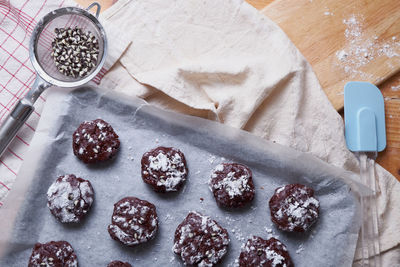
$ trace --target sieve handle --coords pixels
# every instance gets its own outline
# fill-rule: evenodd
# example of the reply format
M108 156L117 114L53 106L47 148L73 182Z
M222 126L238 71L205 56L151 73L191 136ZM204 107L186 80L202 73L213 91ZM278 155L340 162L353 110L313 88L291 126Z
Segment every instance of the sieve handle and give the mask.
M101 10L101 5L97 2L93 2L93 3L89 5L86 9L86 11L88 11L94 7L95 5L96 7L96 15L95 13L96 18L98 18Z
M27 120L34 110L34 104L36 100L45 89L51 85L45 82L44 82L38 75L32 88L24 98L20 100L5 120L0 127L0 157L1 157L11 142L17 134L17 133Z
M28 100L24 98L20 100L1 126L0 131L0 156L2 155L16 135L19 129L21 128L33 111L34 109L33 105L27 101Z

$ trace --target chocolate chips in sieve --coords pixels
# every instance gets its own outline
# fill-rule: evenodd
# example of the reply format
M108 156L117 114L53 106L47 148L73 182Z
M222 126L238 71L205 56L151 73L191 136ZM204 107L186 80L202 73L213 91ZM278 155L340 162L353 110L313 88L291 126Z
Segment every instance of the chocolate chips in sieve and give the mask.
M89 31L85 32L80 28L77 27L73 28L56 28L54 31L56 35L52 43L52 51L51 55L59 72L67 76L74 77L74 78L86 76L96 66L99 52L99 43L95 36Z

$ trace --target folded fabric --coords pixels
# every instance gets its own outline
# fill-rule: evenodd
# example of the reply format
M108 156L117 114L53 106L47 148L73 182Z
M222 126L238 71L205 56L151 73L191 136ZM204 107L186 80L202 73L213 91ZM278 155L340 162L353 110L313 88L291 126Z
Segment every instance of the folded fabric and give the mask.
M358 160L345 146L343 120L330 104L309 64L281 29L274 23L242 0L213 1L179 0L164 0L138 1L120 0L103 14L105 20L118 26L133 43L118 62L103 79L102 83L104 87L143 98L150 103L180 112L216 120L229 125L247 130L262 137L304 152L308 152L331 164L355 172L359 171ZM398 230L400 226L400 210L395 206L400 200L400 183L389 173L377 164L376 174L380 191L378 197L381 239L381 249L388 252L383 254L383 266L394 266L399 263L399 258L394 249L399 249L400 234ZM356 254L356 259L361 258L359 249Z

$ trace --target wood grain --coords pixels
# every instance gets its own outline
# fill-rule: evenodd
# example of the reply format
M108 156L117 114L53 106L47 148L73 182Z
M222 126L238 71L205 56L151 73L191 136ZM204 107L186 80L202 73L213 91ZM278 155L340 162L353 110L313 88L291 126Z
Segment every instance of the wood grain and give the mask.
M247 2L256 8L260 10L262 9L274 1L275 0L246 0L246 2Z
M399 31L400 1L396 0L381 0L377 1L369 0L360 1L336 0L319 1L305 0L247 0L247 1L268 16L282 27L296 45L309 61L332 103L339 109L342 105L342 92L345 81L354 80L358 77L352 77L340 71L335 53L338 50L346 48L347 43L344 35L345 27L343 20L354 14L364 18L362 32L367 36L378 35L377 47L388 41L395 35L400 39ZM387 149L378 156L377 162L390 172L400 181L400 72L397 72L399 65L397 57L389 58L382 56L370 61L361 71L371 71L377 84L381 83L380 88L385 98L386 125L387 137ZM110 6L113 0L101 0L104 7ZM77 0L82 6L86 6L92 1L86 0ZM334 14L325 16L325 11Z
M385 151L379 154L377 161L380 164L391 173L400 181L400 73L398 73L392 77L380 86L381 91L385 98L386 129L387 139L387 147Z
M368 81L377 84L380 88L385 98L386 127L387 137L387 149L378 156L377 162L400 180L400 74L399 70L400 64L400 45L398 41L400 37L400 0L355 0L351 1L331 0L320 1L304 0L297 0L295 5L292 0L276 0L267 6L261 11L278 24L287 34L311 64L324 90L336 109L340 110L343 106L343 86L347 81L358 80ZM367 60L367 63L355 68L349 64L356 72L346 72L336 54L339 50L349 51L353 44L347 39L345 33L347 25L343 23L343 19L350 19L353 15L360 21L360 38L350 38L360 43L361 48L366 42L372 42L373 44L369 51L381 48L387 43L392 50L385 54L396 55L388 58L384 53Z
M400 35L400 1L392 0L355 0L351 1L343 0L329 0L321 1L297 0L295 6L292 0L276 0L265 8L262 12L278 24L287 34L312 65L326 94L336 109L343 108L343 87L346 82L351 80L366 81L378 84L399 71L400 65L400 57L392 55L400 53L400 42L396 42L391 38ZM344 51L349 55L346 60L339 60L337 56L338 51ZM388 44L386 52L384 46Z

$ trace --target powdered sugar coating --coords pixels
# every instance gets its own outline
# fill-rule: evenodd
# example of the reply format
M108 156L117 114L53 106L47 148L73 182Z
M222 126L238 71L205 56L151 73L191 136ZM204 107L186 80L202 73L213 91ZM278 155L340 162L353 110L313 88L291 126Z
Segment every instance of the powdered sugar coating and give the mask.
M245 205L253 200L255 194L255 190L254 185L252 179L252 173L250 169L246 166L242 164L234 163L224 163L216 166L211 175L209 182L209 188L213 193L217 203L222 206L227 207L240 207Z
M247 240L247 241L242 248L241 253L239 259L239 266L242 267L290 267L294 266L287 250L286 246L277 239L272 238L265 240L258 236L254 236Z
M64 241L52 241L44 244L36 243L33 249L29 260L28 267L42 267L46 266L59 267L77 267L78 265L77 257L72 247L68 242Z
M47 192L48 206L52 214L62 223L77 223L87 214L94 200L94 190L89 181L79 178L72 174L68 175L60 176L49 188Z
M209 266L213 266L219 262L223 257L226 254L230 240L227 230L222 227L215 221L208 217L196 212L190 212L181 224L177 228L175 232L173 251L181 257L185 265Z
M184 154L178 149L170 147L157 147L143 155L141 163L142 168L142 178L144 182L152 186L155 191L160 192L169 192L178 191L186 180L188 171Z
M151 203L134 197L126 197L118 201L114 206L114 211L112 217L112 222L108 227L108 232L112 238L128 246L132 246L149 241L150 239L154 238L158 229L158 219L155 206Z
M290 184L276 189L274 194L270 200L269 203L272 221L277 225L279 229L286 231L305 232L315 223L319 215L319 201L315 198L313 189L300 184Z
M94 163L103 161L108 160L114 157L118 150L120 145L120 142L117 135L109 124L103 120L97 119L93 121L86 121L80 124L80 125L74 133L73 136L73 149L75 156L76 156L85 163Z

